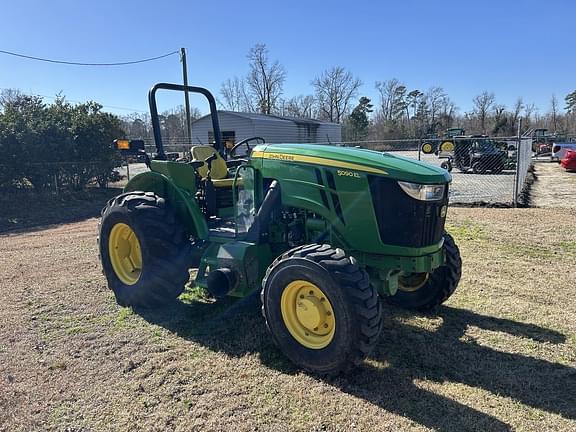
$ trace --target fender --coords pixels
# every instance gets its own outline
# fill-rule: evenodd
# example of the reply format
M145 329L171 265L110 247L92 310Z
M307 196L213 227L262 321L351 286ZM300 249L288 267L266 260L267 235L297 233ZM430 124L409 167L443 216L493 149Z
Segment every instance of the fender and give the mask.
M181 222L185 227L187 234L191 235L194 239L205 240L208 236L208 226L196 200L190 190L179 187L165 175L153 171L139 174L132 178L124 188L124 192L137 191L150 191L165 199L174 207Z

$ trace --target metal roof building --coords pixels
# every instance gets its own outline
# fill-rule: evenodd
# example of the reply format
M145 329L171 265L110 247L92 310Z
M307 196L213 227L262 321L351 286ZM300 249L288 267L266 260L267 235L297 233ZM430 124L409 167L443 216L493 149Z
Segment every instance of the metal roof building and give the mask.
M257 136L264 138L267 143L324 143L341 141L341 125L322 121L256 113L247 113L228 111L218 111L220 127L224 141L238 142L244 139ZM192 124L192 136L194 144L208 144L213 142L213 133L210 114L195 120Z

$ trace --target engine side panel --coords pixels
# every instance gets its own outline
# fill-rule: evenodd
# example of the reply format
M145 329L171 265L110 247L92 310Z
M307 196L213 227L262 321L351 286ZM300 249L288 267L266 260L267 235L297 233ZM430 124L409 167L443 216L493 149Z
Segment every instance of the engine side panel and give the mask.
M289 159L263 158L254 164L264 178L274 178L280 182L282 193L282 205L305 209L318 215L329 222L338 235L346 249L378 254L412 256L419 256L433 253L441 247L441 240L433 244L419 245L414 247L382 243L378 222L372 198L369 177L373 175L362 171L341 167L338 162L319 164L300 163Z

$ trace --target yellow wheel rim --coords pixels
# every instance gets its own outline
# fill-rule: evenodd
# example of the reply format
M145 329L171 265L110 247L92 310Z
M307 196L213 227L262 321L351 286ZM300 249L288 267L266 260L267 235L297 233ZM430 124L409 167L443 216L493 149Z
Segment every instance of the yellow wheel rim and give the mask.
M328 298L321 289L311 282L302 280L297 280L288 284L283 291L281 299L281 311L283 320L286 327L295 340L305 347L313 349L322 349L329 345L333 338L335 331L335 320L333 308Z
M454 150L454 144L450 141L446 141L441 144L440 148L442 152L453 152Z
M418 290L424 286L428 280L430 274L426 273L413 273L404 275L398 277L398 290L406 292L414 292Z
M424 152L426 154L432 153L433 149L432 145L429 143L424 143L422 147L422 152Z
M119 223L114 225L110 233L108 245L110 259L113 269L120 281L127 285L134 285L140 278L142 267L142 256L140 244L134 231L126 224Z

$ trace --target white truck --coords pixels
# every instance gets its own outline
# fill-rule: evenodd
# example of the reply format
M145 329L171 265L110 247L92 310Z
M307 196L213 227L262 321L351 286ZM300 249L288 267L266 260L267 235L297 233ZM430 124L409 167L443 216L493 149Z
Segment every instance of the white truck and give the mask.
M551 160L560 162L560 161L564 156L568 150L576 150L576 142L566 143L561 143L553 143L552 147L551 156Z

